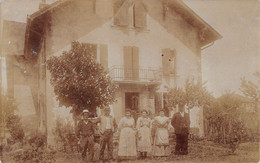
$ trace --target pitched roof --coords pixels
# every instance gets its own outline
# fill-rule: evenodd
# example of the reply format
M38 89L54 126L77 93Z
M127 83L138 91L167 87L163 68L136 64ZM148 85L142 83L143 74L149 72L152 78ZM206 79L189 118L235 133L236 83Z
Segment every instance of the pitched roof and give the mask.
M163 1L167 1L168 6L183 17L184 21L185 20L191 25L199 31L200 36L201 46L204 46L221 38L223 37L212 27L208 24L200 17L186 5L183 1L179 0L160 0ZM52 12L54 10L70 3L77 0L60 0L48 5L47 5L41 9L31 15L28 16L27 21L24 50L25 56L28 52L29 46L33 46L32 49L39 49L41 45L42 44L34 45L30 45L29 40L30 37L33 41L30 42L41 42L41 38L38 38L38 36L44 37L44 27L43 23L45 18L46 13ZM32 26L37 26L39 30L40 31L31 30ZM124 3L133 3L131 2L135 0L125 0ZM143 2L147 2L148 1L143 0ZM41 22L42 23L37 23L37 22Z
M198 15L181 0L170 0L168 1L169 7L173 9L183 17L189 24L198 29L200 33L200 37L202 46L204 46L210 43L222 38L222 36L211 26L207 23Z

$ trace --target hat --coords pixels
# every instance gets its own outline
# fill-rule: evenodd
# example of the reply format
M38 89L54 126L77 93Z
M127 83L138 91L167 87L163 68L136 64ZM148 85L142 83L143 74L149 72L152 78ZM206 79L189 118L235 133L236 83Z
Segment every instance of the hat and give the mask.
M84 109L81 114L83 115L84 113L88 113L90 112L86 109Z

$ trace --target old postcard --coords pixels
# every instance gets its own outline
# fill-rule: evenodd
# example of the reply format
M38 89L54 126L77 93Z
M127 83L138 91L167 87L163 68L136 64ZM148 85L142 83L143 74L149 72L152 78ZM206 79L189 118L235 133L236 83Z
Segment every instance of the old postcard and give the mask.
M0 162L57 163L102 162L259 162L259 150L260 64L260 0L254 0L97 0L0 0L0 94Z

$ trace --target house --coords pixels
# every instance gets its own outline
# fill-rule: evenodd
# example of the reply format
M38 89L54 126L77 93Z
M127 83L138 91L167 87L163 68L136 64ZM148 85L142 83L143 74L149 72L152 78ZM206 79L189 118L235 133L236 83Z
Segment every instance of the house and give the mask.
M221 38L221 35L203 20L180 0L71 0L67 1L63 0L44 7L38 11L28 16L25 39L25 43L24 54L26 59L31 61L38 73L38 84L37 91L38 103L37 107L41 114L40 123L43 128L47 128L48 136L51 135L51 126L54 126L54 118L58 107L58 103L55 99L54 91L50 83L50 73L46 68L46 61L51 55L60 56L62 52L70 49L70 45L73 40L90 44L96 49L96 58L108 72L113 80L120 87L116 93L116 101L111 107L117 121L124 115L125 108L129 108L137 112L141 109L147 109L153 114L163 107L163 92L157 93L156 89L162 85L167 87L182 86L187 78L194 78L201 81L201 49ZM203 129L203 124L200 123L200 129Z

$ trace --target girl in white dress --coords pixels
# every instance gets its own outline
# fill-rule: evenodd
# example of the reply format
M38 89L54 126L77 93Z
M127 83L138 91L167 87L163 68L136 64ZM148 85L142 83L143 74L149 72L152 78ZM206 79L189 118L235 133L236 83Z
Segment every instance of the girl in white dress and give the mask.
M156 156L169 156L171 152L170 150L169 143L169 137L168 128L170 121L170 119L164 115L164 111L162 109L159 114L159 116L157 116L154 118L153 125L155 126L156 130L154 141L154 146L153 155Z
M119 148L118 153L119 159L135 159L137 155L136 146L136 140L134 126L135 128L135 122L133 117L131 117L131 114L129 110L128 109L125 113L125 117L122 118L119 123L118 128L120 132L119 144Z
M137 127L136 127L138 131L137 142L137 149L140 153L141 154L141 158L143 159L147 157L147 153L151 152L152 146L151 131L151 127L152 123L150 118L148 116L148 112L145 110L142 111L142 116L138 118L137 123Z

